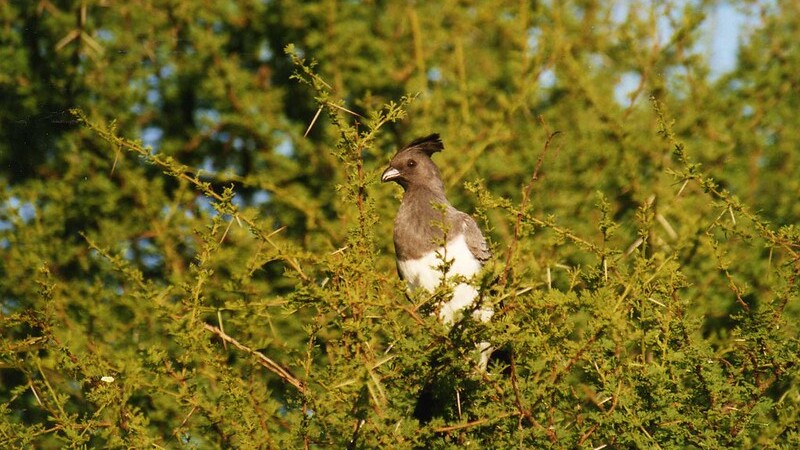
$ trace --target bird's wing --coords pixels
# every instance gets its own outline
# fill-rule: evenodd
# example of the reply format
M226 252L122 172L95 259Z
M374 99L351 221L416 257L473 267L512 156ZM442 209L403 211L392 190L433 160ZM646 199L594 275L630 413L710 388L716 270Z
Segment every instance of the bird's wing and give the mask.
M398 259L396 259L396 269L398 276L401 279L399 280L404 280L405 278L405 277L402 270L401 271L400 260Z
M459 211L457 214L458 220L461 224L467 245L473 255L476 258L482 262L486 261L492 256L491 251L486 241L477 224L473 218L467 214Z

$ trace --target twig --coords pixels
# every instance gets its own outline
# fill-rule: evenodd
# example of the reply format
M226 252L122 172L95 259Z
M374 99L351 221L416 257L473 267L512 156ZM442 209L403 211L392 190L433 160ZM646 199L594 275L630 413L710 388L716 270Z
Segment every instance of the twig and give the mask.
M295 377L287 370L271 359L261 353L242 344L215 326L204 323L204 328L209 331L215 334L225 341L232 344L239 349L251 354L257 357L260 364L296 388L300 393L306 393L306 388L300 380Z
M220 331L224 334L224 327L221 314L221 309L217 309L217 315L219 326ZM223 342L223 347L227 352L227 343L224 339Z
M726 208L722 213L712 224L709 228L710 229L718 223L719 219L726 211L730 213L735 226L735 217L732 213L736 212L750 221L757 231L761 238L769 242L771 246L783 248L793 258L800 258L800 252L796 249L800 248L800 244L796 240L788 239L772 229L758 214L749 211L747 207L739 202L729 191L720 189L714 180L699 169L699 164L693 162L686 151L685 144L676 137L671 123L667 118L663 104L654 97L650 98L659 122L659 132L673 148L673 152L683 167L683 173L678 174L684 182L679 194L690 180L696 180L702 188L714 198L725 203Z
M36 363L39 372L42 378L52 397L53 401L61 414L61 417L58 417L59 420L64 420L67 416L54 390L50 384L43 371L39 360L37 360Z
M183 420L179 426L175 428L172 434L172 438L178 439L178 434L181 428L183 428L197 409L199 407L196 405L192 407L192 408L185 418Z
M37 402L40 406L44 406L33 384L32 380L29 380L29 386L37 401Z
M118 145L115 152L115 159L114 159L110 173L110 175L113 175L119 159L121 154L121 150Z
M306 130L303 137L307 137L318 118L323 109L322 105L321 107L319 107L314 116L312 120Z
M223 234L219 241L219 244L222 244L227 235L229 230L230 230L231 226L234 221L235 216L233 217L232 217L223 233Z
M360 118L363 118L363 116L344 107L336 104L332 102L326 102L326 105L343 111Z
M560 131L549 132L547 125L543 117L539 116L540 121L548 135L541 153L538 158L531 177L523 192L523 195L517 215L516 220L513 239L509 246L507 251L505 267L500 282L501 285L505 285L511 266L511 260L520 236L523 217L530 197L534 182L538 179L541 166L552 142L556 136L560 134Z
M532 425L534 425L541 429L546 428L543 426L534 419L529 409L525 408L522 402L522 396L519 389L517 373L516 358L512 352L510 364L511 364L510 370L511 370L510 378L515 399L515 404L521 417L525 419ZM548 433L548 436L551 442L556 442L556 436L552 433Z
M238 223L244 222L256 237L270 244L279 254L281 258L292 267L302 280L308 281L309 277L305 274L296 258L286 254L270 237L275 233L267 233L258 226L253 219L241 215L235 206L222 195L213 190L208 184L202 182L197 174L192 172L190 168L176 161L170 157L164 157L158 154L153 155L146 149L115 134L114 130L106 129L89 121L87 117L78 109L74 109L70 112L90 129L109 142L119 148L124 148L139 154L151 164L155 165L176 178L184 180L190 183L208 197L230 207L231 211L224 211L237 219Z
M487 418L478 419L473 421L460 424L445 426L437 427L433 429L434 432L439 433L446 433L462 429L469 428L482 425L490 422L504 419L518 414L516 413L505 413L491 419Z
M596 430L599 426L599 424L595 423L589 430L582 435L577 444L579 446L581 446Z

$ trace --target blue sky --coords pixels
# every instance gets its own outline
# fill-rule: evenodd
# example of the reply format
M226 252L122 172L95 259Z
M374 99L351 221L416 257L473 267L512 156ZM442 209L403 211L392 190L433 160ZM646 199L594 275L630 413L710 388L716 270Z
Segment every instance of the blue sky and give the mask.
M714 13L706 22L706 27L710 28L709 35L710 42L706 50L713 76L718 76L735 68L739 40L747 26L749 20L754 20L747 17L730 4L722 3L715 8Z
M748 28L752 28L759 19L758 15L754 10L747 14L726 2L719 2L710 12L701 26L701 36L700 43L696 50L706 57L709 63L711 80L716 79L732 70L736 67L738 49L742 38L746 36ZM636 89L640 80L639 74L633 73L623 75L615 89L614 96L621 105L627 105L629 101L628 94ZM663 18L659 23L661 41L665 42L669 40L673 32L667 19ZM624 20L627 10L632 5L628 0L615 5L616 13L619 20ZM679 7L681 2L677 2Z

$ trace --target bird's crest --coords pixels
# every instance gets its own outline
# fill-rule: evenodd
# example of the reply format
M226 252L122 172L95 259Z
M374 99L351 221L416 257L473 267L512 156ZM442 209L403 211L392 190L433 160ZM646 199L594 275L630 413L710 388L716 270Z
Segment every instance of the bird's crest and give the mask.
M402 151L416 149L420 150L430 157L435 153L443 150L444 146L438 133L435 133L424 137L417 138L404 147Z

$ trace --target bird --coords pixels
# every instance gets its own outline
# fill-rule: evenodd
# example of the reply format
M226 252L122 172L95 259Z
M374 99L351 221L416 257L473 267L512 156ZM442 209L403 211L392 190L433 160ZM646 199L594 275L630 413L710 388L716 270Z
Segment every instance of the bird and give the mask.
M490 306L474 304L479 295L478 290L467 281L477 274L492 255L486 240L475 220L469 215L456 209L447 199L440 171L432 159L432 155L443 150L444 145L438 132L414 140L399 150L393 157L381 176L381 182L396 182L403 188L404 194L394 222L393 238L396 257L397 272L412 291L422 289L432 293L444 282L456 278L451 297L442 301L439 306L438 319L447 326L451 326L462 317L464 310L472 309L472 318L487 323L495 313ZM485 373L491 351L491 345L487 342L481 342L475 345L479 352L478 366Z

